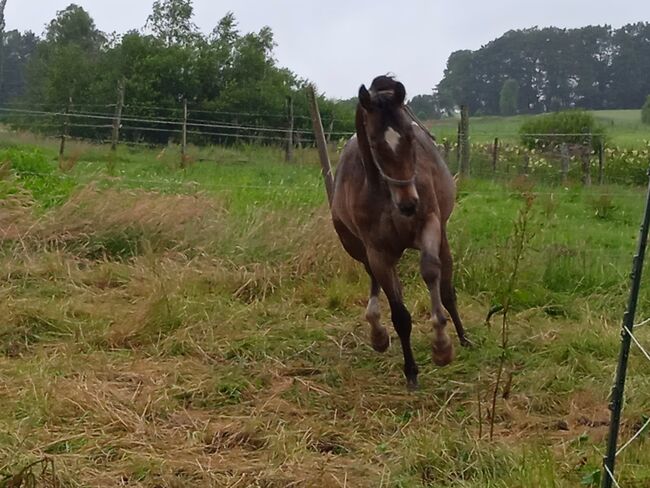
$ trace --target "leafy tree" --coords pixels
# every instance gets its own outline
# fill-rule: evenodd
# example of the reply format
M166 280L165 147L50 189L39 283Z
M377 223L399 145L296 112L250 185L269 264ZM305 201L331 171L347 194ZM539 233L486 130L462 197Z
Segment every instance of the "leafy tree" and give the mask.
M646 96L646 101L642 108L641 113L641 118L643 123L646 124L650 124L650 95Z
M227 125L262 126L285 130L287 126L286 113L287 96L294 96L295 128L304 132L310 125L305 97L298 94L307 84L288 69L277 66L273 52L275 44L272 30L267 26L256 32L240 33L233 13L226 13L209 35L200 34L192 23L192 0L156 0L147 23L148 32L131 31L109 41L106 35L97 29L91 16L79 6L73 4L63 10L49 23L43 40L27 34L12 36L12 61L23 67L15 73L27 72L27 87L24 100L37 104L47 110L60 111L73 99L73 109L111 114L119 80L125 81L126 115L139 118L180 119L183 99L187 100L191 118L201 118L201 122L219 124L221 128L205 128L212 135L190 134L199 142L231 142L237 139L227 137L248 135L251 131L240 131ZM321 96L319 100L324 120L335 122L334 131L351 131L354 126L354 105L339 103ZM161 124L140 122L137 129L125 126L120 133L122 138L162 142L175 135L174 131L161 130ZM106 137L106 128L71 127L72 135ZM50 130L58 132L61 120L52 120ZM271 134L279 138L284 137L279 131Z
M97 29L93 20L85 10L73 3L64 10L57 12L57 16L49 23L44 40L39 43L28 69L29 96L35 102L43 103L47 107L58 110L65 106L70 98L77 103L90 98L90 86L95 78L100 75L96 70L102 47L107 38Z
M412 98L408 103L408 104L418 118L423 120L428 119L439 119L441 116L441 112L438 99L434 94L425 94L423 95L418 95Z
M153 10L147 20L147 27L153 31L154 35L163 41L166 46L171 46L175 44L191 44L193 40L197 37L196 27L191 20L193 16L193 6L191 0L156 0L153 5Z
M519 86L516 80L512 79L509 79L504 82L500 93L499 106L501 115L512 115L517 114L519 90Z
M30 32L26 32L23 34L16 30L12 30L5 34L5 38L4 45L0 54L4 59L4 68L2 76L0 79L0 103L5 103L16 98L24 95L27 87L26 70L29 63L35 52L38 40L36 36Z
M4 63L5 55L4 57L5 39L5 28L6 26L4 12L7 0L0 0L0 97L3 91L4 69Z
M632 108L640 106L650 89L650 78L646 75L650 68L650 23L636 23L614 30L608 26L590 26L578 29L538 28L509 31L476 51L462 51L451 53L443 79L437 87L445 106L468 105L472 113L496 114L501 112L500 107L501 90L506 80L511 79L518 83L519 89L517 112L541 112L571 108L601 109L606 108Z

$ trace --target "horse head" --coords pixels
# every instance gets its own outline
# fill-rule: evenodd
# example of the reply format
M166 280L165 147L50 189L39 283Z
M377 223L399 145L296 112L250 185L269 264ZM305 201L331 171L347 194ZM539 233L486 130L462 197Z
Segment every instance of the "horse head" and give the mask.
M406 93L404 85L388 76L380 76L374 79L369 90L363 84L359 90L359 102L357 110L357 134L367 139L367 153L364 158L364 164L371 164L375 166L380 177L388 186L392 201L403 215L412 216L416 213L419 197L415 184L416 166L414 132L411 118L404 112L404 104Z

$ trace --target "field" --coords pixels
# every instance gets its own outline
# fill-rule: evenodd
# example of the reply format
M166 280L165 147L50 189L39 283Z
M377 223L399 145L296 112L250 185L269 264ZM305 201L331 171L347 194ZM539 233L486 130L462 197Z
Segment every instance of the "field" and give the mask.
M463 181L449 231L455 260L460 312L477 347L460 350L452 366L437 368L430 359L427 292L417 273L417 255L407 254L401 268L407 304L414 317L414 349L421 371L419 392L406 393L398 340L382 355L371 350L364 313L368 284L363 272L342 250L331 227L315 153L304 149L294 164L283 163L279 149L255 147L191 149L192 161L180 170L178 149L120 149L114 158L104 148L80 143L69 146L70 158L59 167L53 142L12 135L0 140L0 174L0 269L0 473L15 482L24 467L45 457L54 464L33 467L40 486L61 486L456 487L556 487L597 486L609 415L607 403L618 351L620 322L627 298L628 280L646 189L619 185L557 187L515 178L505 183L479 179ZM631 359L622 435L626 440L647 418L650 401L650 363L634 350ZM644 433L618 459L620 486L647 486L650 481L650 457ZM493 413L490 404L502 348L502 315L485 322L489 309L510 300L506 370ZM513 290L503 287L513 275L513 242L520 238L526 242ZM645 278L638 317L650 316L650 286ZM639 339L648 343L650 328L639 330ZM383 303L383 322L388 323L387 304ZM490 417L494 418L494 436L490 439Z
M601 124L605 127L610 138L610 144L625 147L636 147L644 140L650 140L650 126L642 124L640 110L603 110L591 112ZM519 115L508 117L488 116L471 118L470 129L472 141L479 143L490 143L497 137L506 142L518 142L518 130L521 123L531 117L527 115ZM439 139L446 138L452 141L456 140L458 119L444 119L437 121L426 122Z

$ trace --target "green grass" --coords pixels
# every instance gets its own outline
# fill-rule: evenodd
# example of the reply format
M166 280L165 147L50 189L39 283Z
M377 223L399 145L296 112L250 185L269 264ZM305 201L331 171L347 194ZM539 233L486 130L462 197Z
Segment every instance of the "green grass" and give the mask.
M643 141L650 140L650 126L641 123L640 110L601 110L603 111L590 111L606 129L611 144L626 147L636 147L643 145ZM491 143L496 136L502 141L512 143L519 143L518 131L523 122L533 116L529 115L518 115L505 117L493 116L471 117L470 122L470 131L472 143ZM456 141L458 119L453 118L436 121L428 121L427 126L432 127L432 131L440 141L446 138L452 142Z
M315 152L305 151L289 166L274 148L192 148L193 165L179 170L177 150L120 150L113 162L105 148L78 144L76 160L65 173L57 168L56 147L47 141L0 141L0 150L39 152L46 163L37 176L8 170L0 181L0 226L4 231L0 245L0 382L4 399L0 406L0 473L16 473L33 461L49 455L63 486L239 486L529 487L596 486L608 419L607 401L619 342L619 327L644 198L644 189L615 185L590 188L473 179L462 182L449 233L455 259L460 311L477 348L457 351L457 359L447 368L435 368L430 359L429 301L414 252L407 253L400 267L407 305L414 317L413 347L421 370L421 391L411 394L405 392L398 339L384 355L372 351L363 314L369 285L363 271L342 250L330 224ZM485 315L497 300L508 271L514 222L527 194L535 196L529 224L534 236L525 251L513 299L508 375L513 378L510 395L497 401L494 441L487 440L487 410L500 356L499 315L486 326ZM622 436L627 439L648 413L650 364L636 352L632 353ZM625 452L618 465L622 485L646 485L650 479L646 433ZM645 275L638 317L650 316L650 286ZM387 305L382 302L383 322L390 320ZM639 330L640 340L648 342L647 331Z

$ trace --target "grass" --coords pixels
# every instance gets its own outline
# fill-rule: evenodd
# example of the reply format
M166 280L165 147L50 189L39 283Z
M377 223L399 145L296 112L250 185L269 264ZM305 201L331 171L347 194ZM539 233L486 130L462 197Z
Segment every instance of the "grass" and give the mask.
M427 292L418 275L418 257L408 252L401 267L407 303L414 316L414 349L421 371L421 390L413 394L405 392L398 341L383 356L372 351L363 314L368 287L363 271L342 252L329 220L314 153L304 151L295 165L282 164L280 152L271 148L193 149L194 164L178 170L176 149L119 151L114 166L104 148L79 144L77 159L65 173L56 168L56 150L48 141L0 141L0 150L38 151L52 168L45 176L20 174L15 167L0 180L0 270L0 392L0 474L15 475L35 460L52 459L61 486L218 486L551 487L596 486L608 421L607 398L615 366L621 319L644 196L643 189L622 186L557 188L516 180L507 184L478 180L463 182L449 232L455 258L460 310L477 348L460 351L451 366L437 369L430 361ZM487 410L501 352L499 327L484 324L504 272L498 265L517 214L527 193L535 194L530 224L535 236L525 252L510 314L510 395L497 401L494 441L486 440ZM636 352L632 353L622 436L627 439L648 415L650 364ZM646 433L620 457L618 475L622 486L645 486L650 479ZM49 463L33 467L41 486L52 486ZM639 317L650 313L650 288L645 277ZM640 329L639 338L647 343L648 332ZM383 303L383 321L388 322L388 307Z
M650 140L650 126L641 123L640 110L602 110L591 112L601 124L605 126L611 144L626 147L637 147L642 140ZM523 122L533 116L527 115L517 115L508 117L492 116L472 117L470 123L471 141L477 143L490 143L497 137L504 142L515 143L519 142L518 130ZM452 142L456 141L458 118L428 121L427 126L432 127L432 132L441 140L445 137Z

